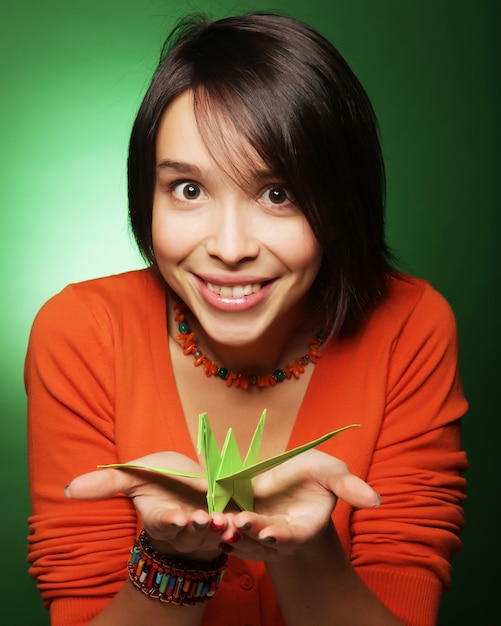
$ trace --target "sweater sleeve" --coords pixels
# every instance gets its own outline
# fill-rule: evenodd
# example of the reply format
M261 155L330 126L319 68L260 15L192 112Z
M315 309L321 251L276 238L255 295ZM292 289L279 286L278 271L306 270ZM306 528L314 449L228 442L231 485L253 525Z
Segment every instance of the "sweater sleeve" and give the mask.
M29 519L29 550L30 575L36 579L45 604L51 608L51 623L55 626L84 624L102 609L104 605L118 590L125 576L124 543L131 546L136 530L136 516L133 506L126 497L88 502L68 500L64 495L64 486L76 475L95 469L98 463L115 463L113 334L112 325L104 303L92 308L80 299L75 289L70 286L43 306L32 327L25 367L25 381L28 397L28 450L32 513ZM98 587L100 599L95 597Z
M356 511L352 517L352 561L363 579L407 626L430 626L435 623L440 596L450 583L452 554L462 547L458 535L463 526L462 502L464 498L465 480L461 475L467 468L466 457L460 445L460 419L467 409L458 372L458 355L455 319L447 302L428 285L416 305L406 319L393 343L388 374L385 415L373 456L367 480L382 495L382 505L377 509Z

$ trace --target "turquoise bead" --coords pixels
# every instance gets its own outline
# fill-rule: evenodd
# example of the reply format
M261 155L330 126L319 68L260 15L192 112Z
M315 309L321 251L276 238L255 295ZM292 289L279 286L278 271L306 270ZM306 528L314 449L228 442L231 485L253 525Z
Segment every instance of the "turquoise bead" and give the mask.
M273 376L274 378L277 382L281 382L285 379L286 375L285 371L281 369L279 369L275 371Z
M224 380L228 379L229 371L227 368L221 367L217 369L217 376Z
M185 322L181 322L178 327L179 332L185 334L190 332L189 325Z

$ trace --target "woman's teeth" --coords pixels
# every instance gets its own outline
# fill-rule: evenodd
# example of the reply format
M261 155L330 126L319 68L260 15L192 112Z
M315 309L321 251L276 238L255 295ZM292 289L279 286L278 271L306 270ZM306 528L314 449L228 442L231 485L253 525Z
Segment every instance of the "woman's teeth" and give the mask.
M257 283L241 285L227 286L223 286L208 282L207 287L210 291L220 296L228 298L241 298L258 292L261 288L261 283Z

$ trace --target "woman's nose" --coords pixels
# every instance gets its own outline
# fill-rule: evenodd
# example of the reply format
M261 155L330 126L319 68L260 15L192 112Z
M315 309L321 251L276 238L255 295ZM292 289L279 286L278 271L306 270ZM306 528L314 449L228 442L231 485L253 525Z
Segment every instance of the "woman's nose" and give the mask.
M219 259L227 265L235 266L245 260L255 259L259 252L259 242L254 233L250 207L237 205L233 204L219 207L211 218L210 236L207 241L206 246L208 254Z

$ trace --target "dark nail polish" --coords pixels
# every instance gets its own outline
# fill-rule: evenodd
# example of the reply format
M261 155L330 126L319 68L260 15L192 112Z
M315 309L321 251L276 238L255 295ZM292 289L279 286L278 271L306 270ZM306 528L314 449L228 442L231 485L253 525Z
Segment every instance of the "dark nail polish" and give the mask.
M198 530L202 530L208 528L209 524L208 522L204 523L199 523L195 521L193 523L194 528Z
M278 541L277 540L275 537L271 536L266 536L268 537L264 537L261 541L265 543L274 544Z
M382 499L380 494L377 494L377 501L373 506L373 508L376 508L380 506L382 502Z

